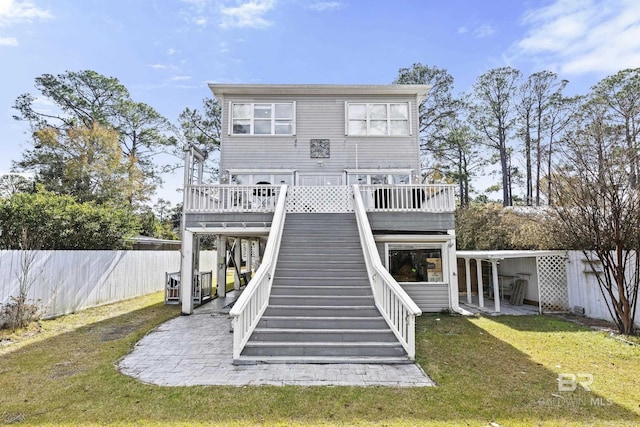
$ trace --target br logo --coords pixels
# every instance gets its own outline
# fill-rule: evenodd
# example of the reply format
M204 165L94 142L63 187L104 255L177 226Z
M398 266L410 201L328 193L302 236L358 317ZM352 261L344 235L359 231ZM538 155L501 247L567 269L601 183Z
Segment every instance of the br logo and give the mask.
M583 373L579 373L575 374L571 373L559 373L557 378L558 384L558 391L563 392L574 392L579 384L585 391L591 391L589 386L593 383L594 379L593 374Z

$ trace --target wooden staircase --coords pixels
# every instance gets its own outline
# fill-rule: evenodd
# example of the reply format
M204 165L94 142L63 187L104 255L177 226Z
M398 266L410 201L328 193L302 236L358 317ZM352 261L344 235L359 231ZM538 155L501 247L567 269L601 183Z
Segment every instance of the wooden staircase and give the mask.
M371 288L368 278L354 214L309 214L287 214L268 307L241 354L240 363L266 362L279 363L406 363L411 362L403 348L375 306Z

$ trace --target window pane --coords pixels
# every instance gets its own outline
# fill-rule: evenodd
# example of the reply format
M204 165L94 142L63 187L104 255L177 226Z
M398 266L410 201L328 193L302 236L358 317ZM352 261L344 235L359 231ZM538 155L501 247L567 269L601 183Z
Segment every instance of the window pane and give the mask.
M408 105L406 104L391 104L390 107L390 116L393 120L393 118L400 119L408 119Z
M254 123L254 134L271 134L271 120L255 120Z
M349 104L348 107L348 116L350 120L359 119L366 119L366 105L364 104Z
M250 120L234 120L233 123L233 134L250 134L251 132Z
M349 122L348 131L349 135L365 135L367 134L366 129L366 121L362 120L350 120Z
M393 180L393 183L396 184L409 184L409 175L394 175L392 176Z
M388 177L389 176L380 174L378 175L371 175L371 184L378 185L383 184L387 184L388 182Z
M254 118L257 119L263 118L263 119L267 118L271 118L271 104L256 104L254 107Z
M389 253L389 270L393 277L399 282L442 282L444 279L443 274L441 250L434 248L412 249L399 249L390 248Z
M385 119L386 121L387 115L387 108L386 104L371 104L370 107L369 111L369 115L370 119Z
M409 126L408 121L400 120L392 120L390 123L390 135L409 135Z
M251 116L251 105L249 104L233 104L233 118L236 119L243 119L250 118Z
M293 134L293 128L292 123L291 121L277 120L276 119L275 126L275 134L278 134L289 135Z
M278 119L292 119L293 117L293 105L291 104L276 104L275 107L275 118Z
M371 120L370 122L369 135L387 135L387 121L385 120Z

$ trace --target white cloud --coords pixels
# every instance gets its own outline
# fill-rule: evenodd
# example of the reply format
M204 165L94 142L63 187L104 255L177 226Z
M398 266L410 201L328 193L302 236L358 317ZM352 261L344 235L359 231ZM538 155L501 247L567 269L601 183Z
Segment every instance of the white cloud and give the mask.
M166 65L160 64L148 64L148 66L154 69L160 70L161 69L166 69L167 67Z
M457 31L458 34L464 34L468 32L468 31L467 27L463 26L461 27L459 27Z
M172 55L173 55L179 52L178 50L171 48L170 47L167 51L167 54Z
M16 38L14 37L0 37L0 46L9 46L13 47L18 46L18 42Z
M27 22L29 23L35 20L47 20L53 18L53 14L47 10L39 8L32 3L27 1L0 0L0 26L7 26L19 23Z
M579 74L592 72L603 73L613 73L625 68L640 67L640 3L636 0L585 0L580 2L568 0L555 0L550 5L529 11L523 16L522 23L529 28L526 36L517 42L514 47L520 55L528 57L535 56L537 60L545 65L554 64L560 73Z
M331 1L327 2L320 2L309 5L309 8L316 11L321 12L341 9L345 7L346 6L342 3L337 1Z
M273 23L263 17L266 13L275 7L276 0L251 0L234 7L221 7L220 12L222 16L222 21L219 26L224 29L231 28L266 28Z
M484 24L477 28L473 31L473 36L476 38L482 38L487 37L495 33L495 29L490 25L488 24Z
M174 76L169 79L171 81L186 81L191 79L191 76L179 75L175 76Z
M205 26L207 23L207 18L203 17L198 17L200 18L196 18L194 22L195 24L201 26Z

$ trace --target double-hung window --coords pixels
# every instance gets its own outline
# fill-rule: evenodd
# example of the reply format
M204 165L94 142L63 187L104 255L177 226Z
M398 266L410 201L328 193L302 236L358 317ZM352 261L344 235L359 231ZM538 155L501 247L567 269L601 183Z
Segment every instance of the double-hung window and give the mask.
M295 135L295 102L289 102L287 103L231 103L231 120L230 133L234 135Z
M347 135L356 136L405 136L410 135L410 112L409 103L347 103Z

